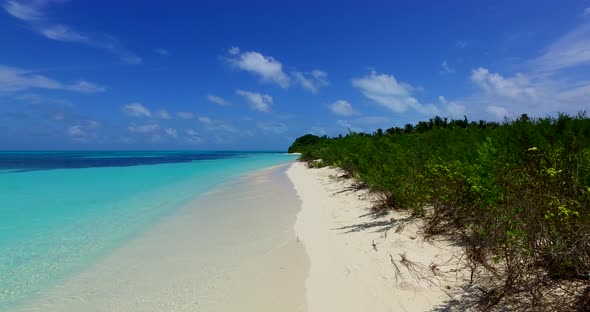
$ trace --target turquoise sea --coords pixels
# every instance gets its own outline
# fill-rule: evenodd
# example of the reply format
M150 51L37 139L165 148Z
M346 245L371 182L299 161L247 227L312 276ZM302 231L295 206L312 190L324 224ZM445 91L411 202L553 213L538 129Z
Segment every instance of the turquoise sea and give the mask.
M254 152L179 151L150 152L0 152L0 310L4 310L11 306L35 296L68 276L77 272L168 215L194 198L218 185L244 174L271 166L292 162L296 156L280 153Z

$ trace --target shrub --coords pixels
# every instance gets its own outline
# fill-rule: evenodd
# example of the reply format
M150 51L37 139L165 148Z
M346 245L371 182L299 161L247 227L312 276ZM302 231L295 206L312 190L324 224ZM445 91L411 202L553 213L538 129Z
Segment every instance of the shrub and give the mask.
M503 268L502 275L494 271L491 288L495 287L495 295L527 291L536 310L543 299L542 293L548 278L553 281L574 281L588 284L590 276L590 120L582 113L574 117L561 114L556 118L531 119L526 114L515 120L506 120L501 124L482 121L469 123L466 119L448 121L439 117L413 125L376 132L372 135L351 133L343 137L331 138L307 135L297 139L289 150L302 151L302 160L322 159L321 165L339 166L346 173L382 196L383 200L377 211L382 212L387 209L412 209L416 215L425 215L428 221L424 232L429 235L447 233L455 235L466 244L466 252L473 263L491 270L499 264ZM569 298L585 298L583 288L577 289ZM497 300L488 301L496 304L503 296L499 295ZM567 310L568 305L561 305L560 309ZM426 215L425 207L432 207Z

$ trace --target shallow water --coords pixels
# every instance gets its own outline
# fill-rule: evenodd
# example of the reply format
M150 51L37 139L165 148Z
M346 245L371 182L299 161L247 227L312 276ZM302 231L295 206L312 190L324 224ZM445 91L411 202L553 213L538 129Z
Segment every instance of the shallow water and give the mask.
M195 198L214 188L239 176L262 168L293 161L295 156L265 153L200 152L68 152L26 153L0 153L0 310L22 303L86 268L150 227L169 216ZM205 212L209 206L199 206Z

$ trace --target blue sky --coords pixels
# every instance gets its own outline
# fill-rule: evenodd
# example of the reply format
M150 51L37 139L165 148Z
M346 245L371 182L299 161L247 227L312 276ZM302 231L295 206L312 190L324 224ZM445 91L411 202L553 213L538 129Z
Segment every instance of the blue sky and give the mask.
M334 135L352 130L370 132L427 119L436 115L459 118L498 120L526 113L533 116L554 115L558 112L574 113L590 108L590 1L299 1L282 4L277 1L167 1L156 4L144 1L0 0L0 149L286 149L295 138L306 133Z

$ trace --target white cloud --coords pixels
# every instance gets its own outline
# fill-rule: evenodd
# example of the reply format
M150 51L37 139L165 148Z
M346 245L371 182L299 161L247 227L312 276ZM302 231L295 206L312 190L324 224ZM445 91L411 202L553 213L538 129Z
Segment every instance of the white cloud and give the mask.
M231 104L221 97L216 95L210 94L208 94L207 99L211 102L218 105L223 106L230 106Z
M296 81L305 89L314 94L318 92L318 88L311 79L306 78L303 74L303 73L295 71L292 74Z
M163 109L159 111L158 114L161 119L168 120L172 119L172 117L168 111L164 109Z
M194 119L198 116L197 115L191 112L177 112L177 116L182 119Z
M288 127L284 123L276 122L266 122L262 123L258 123L257 127L263 131L263 132L267 133L280 134L284 133L288 131Z
M287 74L283 71L281 63L270 56L265 56L258 52L244 52L240 54L238 49L238 53L232 55L233 57L228 59L229 63L237 68L251 73L260 77L262 81L276 84L283 88L288 88L290 84L290 79Z
M73 140L81 142L86 142L90 139L96 137L96 134L93 132L101 126L100 122L93 120L83 120L85 121L80 121L76 124L71 126L67 129L68 134Z
M81 125L75 125L70 127L69 126L68 132L71 137L75 137L77 138L84 137L86 134L87 133L83 130Z
M215 120L214 120L208 117L202 116L201 116L197 118L199 121L207 130L212 131L217 133L222 132L230 133L235 134L242 134L243 132L235 127L229 123L223 121Z
M454 101L447 101L445 97L443 96L439 96L439 102L444 111L443 115L452 117L453 118L459 118L464 116L468 113L467 112L466 106Z
M191 136L195 136L198 135L198 132L193 129L186 129L185 131L187 135Z
M202 116L198 117L199 122L203 123L204 124L211 124L212 122L212 120L210 118Z
M491 105L486 108L486 111L491 114L500 119L506 117L507 117L510 115L506 108L499 106Z
M292 75L295 81L301 85L304 89L314 94L318 93L320 88L329 84L327 77L327 73L323 71L319 70L313 70L307 77L304 73L297 71L292 72Z
M590 7L586 8L585 8L583 12L583 15L586 16L590 15Z
M393 75L381 74L371 71L370 75L352 80L353 86L361 90L364 95L376 103L386 108L398 113L406 112L408 109L412 109L422 114L433 115L438 113L438 109L433 104L423 105L410 93L416 89L409 84L402 82L398 82Z
M590 102L590 82L586 81L576 85L564 87L561 91L555 95L559 101L569 102L586 103Z
M354 132L362 132L363 130L359 128L354 126L347 120L338 120L337 123L337 125L344 128L349 129Z
M65 25L57 24L58 25L53 25L45 27L39 30L41 34L50 39L58 41L71 42L83 42L89 39L88 38Z
M185 132L187 136L186 141L191 144L199 144L203 143L203 139L199 136L198 132L193 129L186 129Z
M95 84L87 81L82 80L70 85L65 85L65 90L78 91L76 92L91 93L102 92L106 90L104 87Z
M319 80L323 80L325 83L329 83L327 81L327 74L325 71L319 70L315 69L317 70L312 70L312 76L317 79Z
M263 82L272 83L286 89L293 83L298 84L306 90L314 94L318 92L320 88L329 84L326 71L316 69L309 72L294 71L289 75L285 73L281 62L270 56L266 56L258 52L252 51L243 52L237 47L233 47L228 50L229 57L227 59L230 64L237 68L251 73L259 77Z
M555 71L582 65L590 65L590 23L584 23L566 34L548 46L540 56L532 61L533 70L538 72L550 74Z
M27 5L17 1L6 1L3 6L7 13L8 13L14 17L20 19L24 21L28 21L30 22L39 20L45 17L44 15L37 6Z
M308 133L313 134L318 136L322 136L327 135L327 131L324 128L320 127L313 127L308 130Z
M329 105L329 108L334 114L344 116L349 116L358 114L358 112L353 109L352 105L348 102L344 100L339 100Z
M129 115L135 117L151 117L152 115L149 109L144 106L140 103L136 102L123 106L123 111Z
M351 123L349 121L345 120L339 120L338 119L337 124L343 127L350 128L352 127Z
M38 89L65 90L86 93L91 93L102 92L106 90L105 88L96 84L83 80L73 83L64 83L42 75L37 74L33 71L26 70L0 65L0 91L18 91L35 88Z
M468 107L470 116L501 118L505 116L514 117L524 113L538 117L555 114L559 112L573 114L582 110L586 110L590 101L590 80L581 79L590 68L590 22L586 20L572 29L541 50L538 57L518 65L522 72L514 74L507 74L493 73L482 67L472 70L471 81L480 87L481 91L462 99L461 103Z
M177 130L172 128L168 128L164 129L164 132L169 136L173 138L177 138Z
M160 55L167 56L169 55L169 51L165 49L161 48L157 48L153 50L155 51L154 52Z
M155 123L152 123L148 124L140 125L134 124L130 124L128 127L129 132L134 133L142 133L140 134L150 133L154 132L160 129L159 125Z
M537 76L528 76L531 74L518 73L511 76L504 76L498 73L491 73L482 67L473 70L471 77L472 82L479 86L481 91L461 100L461 105L457 104L459 110L458 114L465 111L465 107L469 107L469 116L477 115L482 118L492 117L496 119L500 119L506 116L513 117L526 113L532 116L541 117L547 115L553 115L559 112L571 114L587 109L590 98L590 81L577 81L573 84L566 79L557 80L545 75ZM452 110L454 102L449 102L447 110Z
M473 70L470 79L487 92L493 94L503 97L511 98L526 97L534 98L538 94L527 77L520 73L517 74L513 77L506 78L497 73L491 73L486 69L481 67Z
M118 46L113 43L98 43L100 47L113 53L114 54L118 55L125 63L134 65L139 64L143 62L142 58L129 51L128 51L123 48Z
M271 96L267 94L256 93L248 91L240 90L239 89L235 91L239 95L245 98L249 103L252 109L262 112L269 112L272 104L273 100Z
M455 43L455 46L459 48L464 48L468 46L468 41L462 40L460 40Z
M76 30L70 26L55 22L56 18L49 15L50 7L55 4L62 4L66 2L65 0L46 0L18 1L9 0L4 3L3 7L8 14L29 24L32 29L46 38L57 41L82 43L95 48L101 49L118 56L125 62L129 64L138 64L142 62L141 58L118 43L113 37L106 35L95 37L91 37Z
M86 126L90 129L95 129L100 127L101 125L101 123L97 121L92 120L88 120L86 123Z
M235 46L228 49L228 53L232 55L238 55L240 52L240 48Z
M451 67L448 64L446 60L444 60L441 64L441 68L440 73L443 74L450 74L455 73L455 70Z

